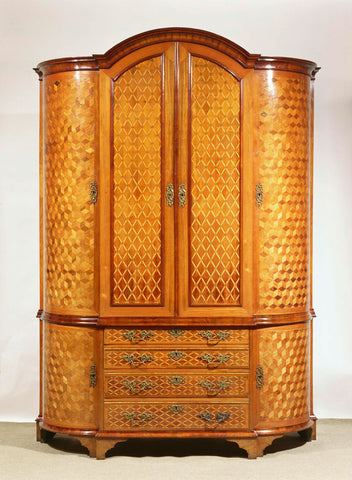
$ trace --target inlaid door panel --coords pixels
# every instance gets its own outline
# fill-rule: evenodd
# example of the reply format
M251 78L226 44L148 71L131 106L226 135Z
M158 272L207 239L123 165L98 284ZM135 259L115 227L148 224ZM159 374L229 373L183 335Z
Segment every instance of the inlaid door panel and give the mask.
M249 298L245 298L244 258L247 254L251 235L246 235L247 243L243 244L243 236L248 225L243 223L244 212L250 205L250 201L244 202L242 188L244 181L243 157L246 153L242 145L243 92L244 88L241 78L245 75L236 62L203 47L182 45L180 49L180 146L178 176L178 185L186 191L183 202L179 199L178 209L179 227L179 254L178 274L179 314L189 316L218 315L221 306L221 315L232 315L245 314Z
M174 104L174 48L166 44L136 52L102 74L102 84L106 91L106 104L102 114L110 132L106 155L110 157L110 162L103 159L103 182L109 192L110 200L102 212L105 222L103 246L109 244L109 251L105 252L103 276L109 293L102 301L104 314L123 315L157 315L167 316L173 314L174 242L174 207L168 203L165 192L167 185L173 182L173 126Z

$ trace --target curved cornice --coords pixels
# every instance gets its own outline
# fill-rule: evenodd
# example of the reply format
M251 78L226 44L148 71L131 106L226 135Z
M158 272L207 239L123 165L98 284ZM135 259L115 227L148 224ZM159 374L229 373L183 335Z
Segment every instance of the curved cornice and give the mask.
M277 57L264 57L258 54L251 54L238 45L223 37L210 32L189 28L179 28L173 27L152 30L136 35L125 40L110 49L104 54L96 54L89 57L72 57L49 60L41 63L34 69L38 74L40 78L47 75L61 72L82 70L89 71L110 68L116 61L140 48L163 42L183 42L199 44L218 50L236 60L242 67L250 69L273 69L297 72L307 74L313 78L317 70L317 65L313 62L293 58Z

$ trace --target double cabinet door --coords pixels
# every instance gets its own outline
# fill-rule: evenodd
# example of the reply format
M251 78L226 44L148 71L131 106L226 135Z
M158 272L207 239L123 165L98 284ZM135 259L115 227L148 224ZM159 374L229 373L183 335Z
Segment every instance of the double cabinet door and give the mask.
M250 124L250 95L251 73L225 54L200 45L168 42L146 47L120 59L111 68L100 71L100 166L99 171L100 197L100 310L102 316L129 317L200 317L245 316L249 314L251 299L252 203L251 199Z

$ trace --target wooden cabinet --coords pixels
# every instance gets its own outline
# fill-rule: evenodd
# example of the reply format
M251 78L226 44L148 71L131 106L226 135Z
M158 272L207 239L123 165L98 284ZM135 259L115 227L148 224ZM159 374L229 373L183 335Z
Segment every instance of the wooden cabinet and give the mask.
M37 437L42 440L52 433L63 432L78 438L99 459L117 443L132 437L223 437L247 449L250 458L258 456L277 437L296 430L307 436L316 423L312 408L311 349L312 311L311 298L311 252L313 120L313 79L318 69L314 63L302 60L252 55L230 41L204 31L174 28L156 30L128 39L102 55L46 61L38 66L41 90L40 126L41 290L40 320L41 343L41 395Z

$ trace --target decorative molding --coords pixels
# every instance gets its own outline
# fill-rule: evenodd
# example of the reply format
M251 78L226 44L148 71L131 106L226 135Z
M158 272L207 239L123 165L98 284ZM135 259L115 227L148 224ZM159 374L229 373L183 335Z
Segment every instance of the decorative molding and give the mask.
M294 58L278 57L267 57L256 54L251 54L243 48L231 41L219 35L207 31L189 28L172 27L152 30L133 36L119 43L103 54L95 54L91 56L60 58L42 62L34 69L39 76L41 81L43 76L65 71L88 70L96 70L109 68L120 59L140 48L149 46L153 44L165 42L179 42L194 43L216 49L234 59L244 68L265 69L272 69L290 71L294 71L308 75L314 79L315 75L320 68L313 62Z
M39 310L37 316L41 320L50 323L71 326L79 325L80 326L88 326L93 327L97 326L98 321L99 317L97 316L86 316L66 315L56 314L45 312Z

